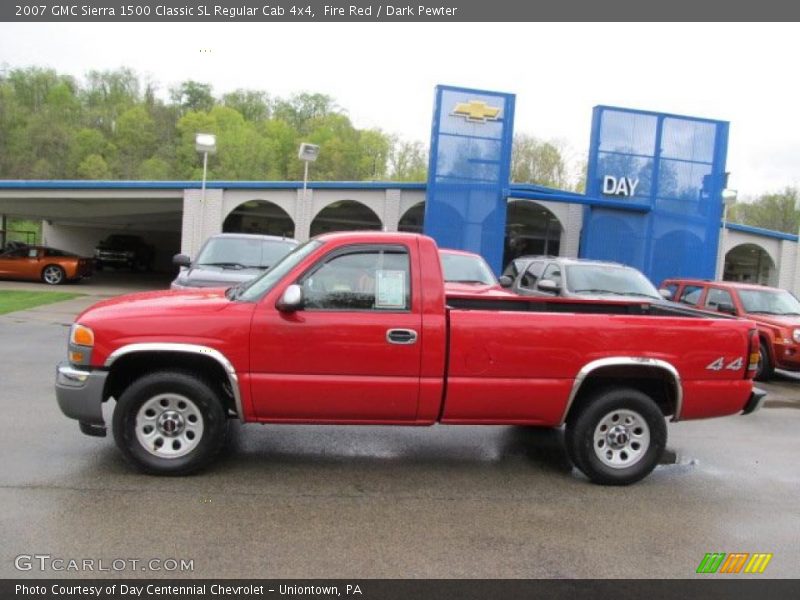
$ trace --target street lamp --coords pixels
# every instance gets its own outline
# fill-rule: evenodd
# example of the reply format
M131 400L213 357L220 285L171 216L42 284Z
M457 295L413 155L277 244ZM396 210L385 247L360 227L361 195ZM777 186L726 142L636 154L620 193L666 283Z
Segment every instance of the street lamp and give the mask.
M214 134L202 133L196 133L195 145L196 151L203 154L203 174L201 192L201 203L204 201L207 175L207 164L208 154L216 154L216 137Z
M727 217L729 207L735 203L737 198L738 191L726 188L722 190L721 194L723 203L722 233L718 249L718 254L716 280L722 280L724 275L725 251L727 236Z
M308 143L301 143L298 154L298 158L304 162L303 200L304 202L306 199L306 193L308 177L308 171L309 163L316 161L319 154L320 146Z

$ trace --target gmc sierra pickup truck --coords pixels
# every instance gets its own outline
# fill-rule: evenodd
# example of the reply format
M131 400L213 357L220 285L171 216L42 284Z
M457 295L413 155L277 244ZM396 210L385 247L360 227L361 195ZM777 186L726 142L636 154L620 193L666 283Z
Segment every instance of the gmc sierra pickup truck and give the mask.
M759 349L756 327L748 321L715 318L632 299L619 301L446 294L438 249L432 239L414 234L363 232L324 234L300 246L258 279L232 288L139 293L102 301L79 315L69 334L68 361L57 366L56 393L61 410L89 435L106 435L102 404L115 399L111 426L117 445L128 460L148 473L184 475L207 465L224 444L227 419L264 423L421 425L446 424L526 425L555 428L564 425L566 450L576 467L595 483L621 485L637 481L655 469L667 441L666 417L674 421L754 412L764 396L752 386Z

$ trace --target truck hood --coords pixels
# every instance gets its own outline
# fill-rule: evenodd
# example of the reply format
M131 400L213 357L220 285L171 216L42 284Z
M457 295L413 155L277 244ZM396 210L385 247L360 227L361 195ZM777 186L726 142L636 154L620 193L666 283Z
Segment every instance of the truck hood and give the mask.
M171 315L178 316L206 314L220 311L232 303L225 297L225 288L201 288L197 289L175 291L174 290L143 292L119 296L98 302L81 313L75 321L82 322L105 320L131 319L156 315L162 317Z
M747 313L743 317L755 322L774 326L787 328L800 327L800 315L770 315L758 313Z
M238 269L233 269L210 265L203 265L183 270L179 273L172 285L173 289L212 287L227 287L251 280L263 274L266 268L249 267Z

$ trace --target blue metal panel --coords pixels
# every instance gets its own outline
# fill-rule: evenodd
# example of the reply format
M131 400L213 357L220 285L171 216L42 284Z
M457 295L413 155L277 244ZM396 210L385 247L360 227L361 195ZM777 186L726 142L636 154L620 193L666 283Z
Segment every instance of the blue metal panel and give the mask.
M436 240L440 246L472 251L483 255L492 268L499 273L502 267L506 214L506 201L509 185L515 96L510 94L437 85L435 93L424 231Z
M645 111L600 106L594 108L587 178L587 196L650 207L649 213L640 216L589 206L585 209L580 256L620 261L639 268L656 283L668 277L714 278L722 205L721 192L724 186L728 131L728 122ZM632 195L616 196L610 189L621 178L638 182Z

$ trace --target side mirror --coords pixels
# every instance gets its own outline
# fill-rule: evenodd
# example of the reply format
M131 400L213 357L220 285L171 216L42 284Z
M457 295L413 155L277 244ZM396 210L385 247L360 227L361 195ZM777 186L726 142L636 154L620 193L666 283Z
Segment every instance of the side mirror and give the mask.
M504 275L498 279L500 285L504 288L508 288L512 287L513 283L513 279L510 276Z
M672 296L672 292L668 289L664 288L662 288L658 290L659 294L665 299L667 300L671 300Z
M537 288L542 291L552 293L559 293L560 287L555 281L547 279L542 279L537 283Z
M288 286L281 297L276 304L277 309L282 312L293 312L302 308L303 304L303 294L302 289L298 284L293 284Z
M732 315L736 315L736 309L732 304L728 303L719 303L716 309L720 312Z
M191 260L190 257L184 254L177 254L173 256L172 262L174 266L190 268L191 264Z

